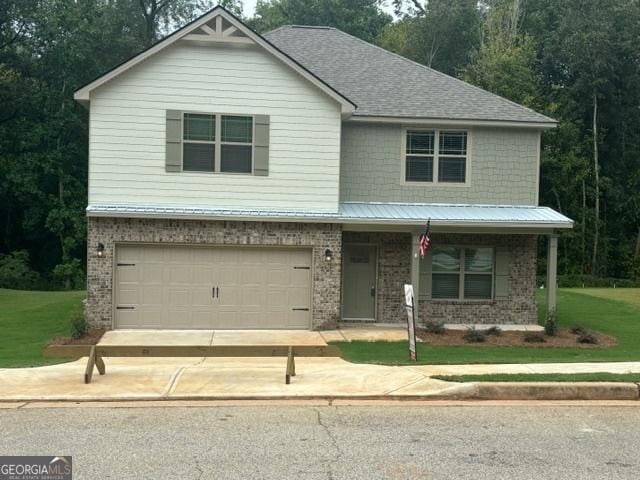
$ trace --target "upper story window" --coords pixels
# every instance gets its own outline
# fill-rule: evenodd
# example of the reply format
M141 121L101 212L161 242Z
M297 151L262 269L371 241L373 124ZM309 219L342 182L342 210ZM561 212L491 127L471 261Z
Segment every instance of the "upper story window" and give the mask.
M467 151L467 141L468 135L467 131L455 130L423 129L407 129L406 134L406 145L404 153L404 177L406 182L459 183L466 183L468 158Z
M237 173L252 173L253 141L253 117L249 116L190 113L183 113L183 147L182 170L187 171Z

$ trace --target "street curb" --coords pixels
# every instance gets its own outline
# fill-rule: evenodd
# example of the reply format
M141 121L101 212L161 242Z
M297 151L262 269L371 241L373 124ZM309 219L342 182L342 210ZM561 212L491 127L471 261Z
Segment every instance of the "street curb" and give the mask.
M475 391L471 398L482 400L640 400L639 384L618 382L476 382Z
M0 398L0 409L4 403L8 408L15 404L29 402L61 402L76 403L97 402L101 403L120 402L146 402L153 401L160 402L239 401L329 401L396 401L400 403L404 401L418 401L422 402L455 400L461 401L494 400L498 401L521 400L531 401L576 400L580 401L617 400L640 400L640 385L633 383L611 382L474 382L472 383L451 383L451 387L431 394L403 394L345 395L258 395L236 396L231 395L219 396L160 395L109 397L33 397Z

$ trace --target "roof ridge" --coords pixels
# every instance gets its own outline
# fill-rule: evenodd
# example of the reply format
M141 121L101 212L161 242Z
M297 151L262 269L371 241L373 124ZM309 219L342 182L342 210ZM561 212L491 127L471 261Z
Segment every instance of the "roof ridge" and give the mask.
M336 28L331 28L343 35L353 39L368 46L373 47L395 57L397 57L407 63L417 66L441 76L473 88L487 94L491 95L504 102L528 111L537 115L545 118L552 122L557 123L557 121L528 107L524 106L495 93L489 91L465 81L458 78L439 71L433 68L412 60L401 55L381 47L375 44L368 42L348 33Z

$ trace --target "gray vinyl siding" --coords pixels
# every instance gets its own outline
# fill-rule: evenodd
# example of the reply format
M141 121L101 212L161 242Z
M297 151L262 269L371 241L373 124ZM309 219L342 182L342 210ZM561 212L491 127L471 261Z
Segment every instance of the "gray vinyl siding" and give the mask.
M401 155L403 128L399 125L361 125L345 122L342 129L340 201L454 203L537 205L538 175L539 131L510 128L478 127L470 128L468 180L467 185L407 184L402 182L404 164Z

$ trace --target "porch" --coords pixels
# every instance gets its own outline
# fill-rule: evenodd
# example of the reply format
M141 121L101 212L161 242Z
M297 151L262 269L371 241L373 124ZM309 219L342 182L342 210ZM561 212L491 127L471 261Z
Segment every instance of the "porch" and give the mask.
M341 325L376 324L403 324L406 320L403 293L403 284L412 283L416 298L416 317L419 324L432 321L448 324L516 325L537 325L536 284L538 238L543 235L547 240L548 310L556 310L557 228L571 228L571 220L543 207L455 206L416 204L383 204L357 212L357 223L343 224L342 243L342 300ZM424 258L419 255L419 239L424 230L427 218L431 219L430 246Z

